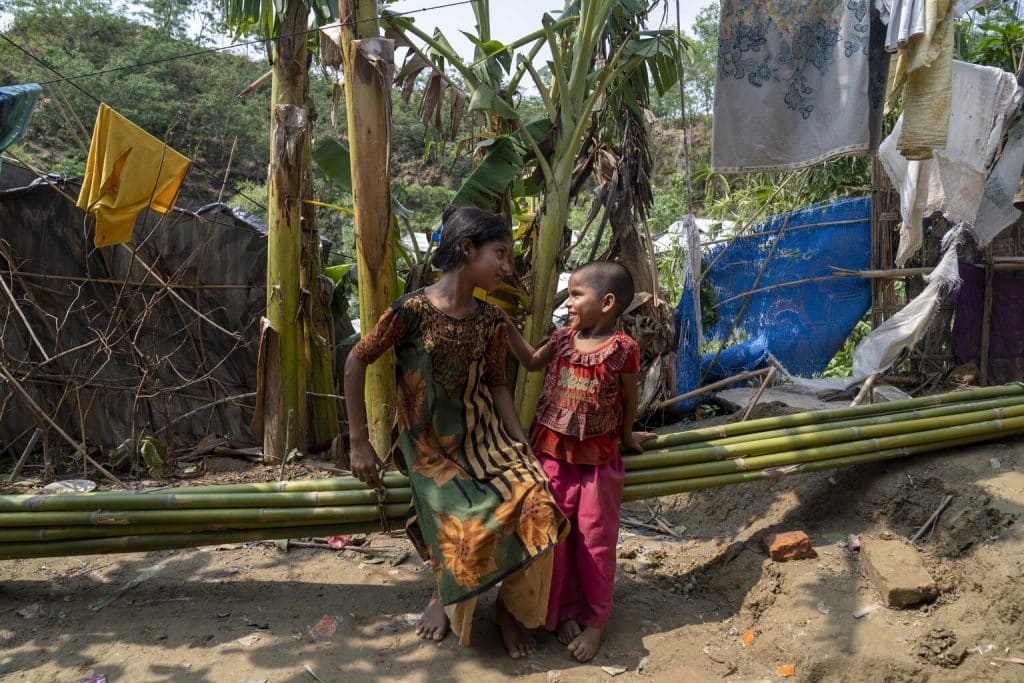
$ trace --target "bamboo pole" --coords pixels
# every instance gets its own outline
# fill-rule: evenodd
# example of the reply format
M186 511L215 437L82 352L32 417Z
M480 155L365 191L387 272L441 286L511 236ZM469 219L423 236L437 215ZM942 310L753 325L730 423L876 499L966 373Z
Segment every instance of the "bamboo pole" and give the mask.
M101 510L111 511L146 510L175 510L211 508L301 507L376 504L378 500L376 492L365 488L357 491L329 491L241 494L170 494L162 495L144 494L128 495L115 493L46 495L20 495L0 496L0 512L90 511ZM388 502L408 502L411 497L411 489L407 488L388 489Z
M379 523L365 522L361 523L277 528L130 536L38 543L0 543L0 560L9 559L117 553L144 552L181 548L188 548L251 541L325 536L329 535L367 533L379 530Z
M750 401L739 421L745 421L749 418L762 396L773 380L777 372L778 367L772 363L770 370L765 377L756 393Z
M962 438L982 438L995 433L1024 431L1024 409L1018 417L960 424L908 433L898 433L885 436L845 441L827 445L806 447L722 460L717 462L699 461L692 464L682 464L630 471L626 475L626 485L684 479L764 469L817 460L934 443L940 443Z
M835 429L722 446L709 446L684 450L663 450L628 456L627 467L630 471L657 467L701 463L773 453L786 452L832 444L897 435L903 435L956 425L972 424L1001 419L1024 417L1024 404L1016 406L892 423Z
M656 411L666 408L693 397L701 395L729 385L738 382L768 374L772 368L763 368L758 370L742 372L732 376L704 386L666 400L661 402L655 406Z
M393 41L380 39L376 3L369 0L338 0L339 16L342 23L342 52L355 228L355 242L361 331L366 335L397 297L397 283L394 238L391 232L391 205L389 167L391 107L391 76L394 64ZM378 454L386 454L390 449L390 436L397 404L394 353L390 350L366 369L366 407L370 441Z
M276 538L292 538L375 531L377 526L368 522L336 525L279 527L276 528L125 536L120 537L40 542L0 543L0 559L6 559L147 551ZM998 430L984 434L851 456L838 457L759 470L657 483L626 485L622 499L629 501L741 483L781 477L901 457L964 445L1024 432L1024 425L1013 431L1004 423Z
M800 426L762 431L734 436L700 441L668 448L659 448L655 442L645 442L645 452L664 450L682 451L709 446L721 446L740 443L754 442L777 437L819 432L825 429L835 429L893 423L908 420L957 414L971 410L983 410L1020 405L1024 402L1024 397L1009 397L959 404L943 405L912 410L898 411L890 414L870 415L855 419L830 421ZM625 454L627 466L632 454Z
M649 449L667 448L712 438L727 437L770 429L816 424L832 420L881 414L929 406L943 405L1003 396L1024 395L1024 383L1011 384L952 392L924 397L853 407L837 408L764 418L742 422L695 429L662 436L649 442Z
M136 527L162 525L172 528L182 526L202 526L207 530L239 528L257 528L265 526L308 526L314 524L361 522L379 520L381 507L370 504L315 507L225 508L176 510L85 511L13 513L0 513L0 540L6 531L17 527L26 528L63 527L77 529L82 532L97 528L122 529L117 535L126 535L125 531L136 533ZM408 511L407 503L391 503L382 507L388 517L399 518Z
M622 500L626 502L749 482L782 477L880 461L974 444L993 439L1003 438L1024 432L1007 430L976 437L967 437L946 442L934 442L920 445L828 459L788 466L720 475L645 484L625 485Z

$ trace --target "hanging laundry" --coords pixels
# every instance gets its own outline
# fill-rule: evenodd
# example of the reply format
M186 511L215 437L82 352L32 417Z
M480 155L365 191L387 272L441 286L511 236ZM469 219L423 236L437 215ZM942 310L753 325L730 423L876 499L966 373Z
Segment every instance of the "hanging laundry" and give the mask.
M983 196L976 219L970 229L979 248L984 248L999 234L1018 220L1022 214L1019 206L1015 205L1014 193L1020 190L1024 183L1022 176L1024 172L1024 121L1020 121L1010 131L999 159L994 166L985 186Z
M723 0L720 10L719 41L713 119L712 168L717 172L774 171L801 168L839 155L867 153L871 148L869 103L881 108L889 56L884 50L884 30L869 0L842 2L752 2L748 0ZM870 71L881 72L874 97L869 94ZM877 54L872 55L871 24L877 22Z
M137 214L147 206L163 213L171 211L190 164L189 160L106 105L101 103L96 119L82 189L77 202L78 207L96 216L94 245L98 247L130 241Z
M885 46L888 51L893 52L907 47L910 38L922 35L925 30L925 0L875 0L875 5L880 15L881 20L887 27L885 42Z
M37 84L24 84L0 87L0 151L4 150L23 137L29 125L34 108L41 94L41 87Z
M900 228L900 242L895 262L902 266L923 244L922 220L939 211L952 222L973 223L978 213L991 160L1000 140L1005 116L1012 104L1017 85L1013 75L999 69L956 61L952 63L952 102L949 119L949 135L944 149L935 150L934 158L927 160L907 160L899 151L899 141L905 129L907 112L901 115L892 132L882 143L879 150L879 160L900 195L902 224Z

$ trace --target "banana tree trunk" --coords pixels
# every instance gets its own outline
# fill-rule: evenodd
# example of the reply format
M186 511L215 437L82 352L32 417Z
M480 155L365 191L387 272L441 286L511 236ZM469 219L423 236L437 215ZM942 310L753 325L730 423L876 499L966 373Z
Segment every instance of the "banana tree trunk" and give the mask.
M529 312L525 322L524 335L532 345L537 346L548 329L554 309L554 299L562 266L561 259L564 246L565 228L569 210L569 192L572 168L563 164L552 168L553 175L552 182L546 183L544 209L541 216L533 249L531 267L533 278ZM532 422L537 402L543 387L544 372L522 372L518 376L516 402L521 419L526 426Z
M355 225L355 240L361 331L366 334L397 296L395 252L391 226L391 204L388 161L389 154L391 107L390 95L394 64L393 41L380 38L376 3L368 0L339 0L339 18L343 22L342 47ZM395 412L397 392L393 352L389 352L368 368L366 383L366 404L370 439L377 452L383 456L390 450L390 434Z
M282 38L272 41L273 58L270 162L268 176L268 243L266 323L261 337L258 412L262 412L264 460L269 463L279 462L286 456L286 449L305 444L305 356L299 303L301 246L301 203L303 162L309 157L308 112L303 106L307 80L305 28L308 10L302 0L290 0L280 30Z
M315 207L304 202L301 208L302 218L302 265L300 283L302 290L308 293L310 304L307 317L303 318L304 351L308 359L307 372L307 385L311 394L307 394L309 437L311 443L321 445L328 444L339 432L337 393L335 378L334 352L335 346L334 329L330 306L333 292L333 282L322 273L321 250L320 240L315 221ZM311 163L308 154L303 158L303 199L313 199Z

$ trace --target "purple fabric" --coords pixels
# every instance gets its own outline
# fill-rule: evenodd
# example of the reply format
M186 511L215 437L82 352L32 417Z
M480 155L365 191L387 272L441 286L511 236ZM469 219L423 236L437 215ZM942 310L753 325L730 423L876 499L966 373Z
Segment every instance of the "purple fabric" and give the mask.
M997 272L993 276L993 294L990 333L989 378L990 383L1003 383L1024 380L1024 273L1017 271ZM963 283L953 295L955 314L952 332L954 353L958 363L980 362L985 276L984 268L970 264L959 262L959 273Z

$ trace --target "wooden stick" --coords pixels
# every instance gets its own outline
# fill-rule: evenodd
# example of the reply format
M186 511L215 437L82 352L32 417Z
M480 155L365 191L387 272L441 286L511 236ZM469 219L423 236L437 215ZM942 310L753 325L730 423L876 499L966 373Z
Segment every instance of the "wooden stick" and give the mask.
M104 468L90 456L83 446L73 439L45 412L39 406L2 364L0 364L0 373L10 386L22 399L29 409L46 422L86 461L106 477L121 487L127 489L128 487L116 477Z
M262 75L241 91L235 96L238 98L244 97L256 91L266 83L270 81L273 75L273 68Z
M746 421L750 416L765 391L774 379L778 369L773 363L758 390L747 406L740 421Z
M879 269L865 270L853 270L832 266L831 269L837 274L848 276L854 276L863 278L880 279L900 279L900 278L921 276L930 274L934 269L930 267L914 268Z
M218 197L218 203L222 202L224 193L226 189L233 161L237 148L238 136L235 135L234 139L227 163L224 176Z
M849 407L854 407L859 405L863 402L865 398L872 394L873 387L878 378L878 374L873 374L866 379L858 393ZM867 402L871 403L874 402L870 400Z
M947 495L943 500L935 511L915 534L910 540L913 542L917 542L931 526L935 523L942 512L949 504L953 500L953 495Z
M713 383L664 401L656 405L654 408L660 410L690 398L701 395L730 384L752 378L767 374L771 371L771 368L763 368L758 370L743 372L738 374Z
M983 386L988 383L990 350L991 328L994 282L993 283L994 267L990 264L985 265L984 296L982 323L982 332L980 348L979 373L979 384Z
M170 424L175 424L184 420L204 410L235 401L253 398L258 394L254 392L231 396L206 403L199 407L175 418ZM165 425L155 431L153 435L158 435L171 425ZM200 397L195 400L207 400Z
M129 281L112 278L100 278L57 274L31 273L22 271L0 270L0 275L10 275L15 274L22 278L64 281L97 284L108 284L120 286L161 288L165 286L159 283ZM171 286L177 289L244 289L263 288L266 283L244 284L198 284L176 283Z
M130 254L135 261L142 265L149 275L159 282L172 298L176 299L180 303L190 310L201 319L211 326L227 335L231 338L237 340L241 339L239 334L228 330L216 323L188 302L179 294L151 267L140 257L136 251L124 244L120 244L121 247Z
M50 356L42 345L8 285L5 278L0 277L0 285L7 296L24 325L26 330L45 360L50 361Z
M41 430L36 428L29 440L14 469L8 479L8 483L14 483L26 463L29 456L33 448L39 439L41 434Z

